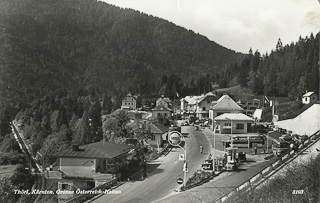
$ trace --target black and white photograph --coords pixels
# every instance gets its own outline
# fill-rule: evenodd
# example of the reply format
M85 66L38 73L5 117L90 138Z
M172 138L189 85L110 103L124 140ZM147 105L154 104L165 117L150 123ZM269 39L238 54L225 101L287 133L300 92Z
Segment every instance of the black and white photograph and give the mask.
M290 203L320 203L320 0L96 0L0 0L0 203Z

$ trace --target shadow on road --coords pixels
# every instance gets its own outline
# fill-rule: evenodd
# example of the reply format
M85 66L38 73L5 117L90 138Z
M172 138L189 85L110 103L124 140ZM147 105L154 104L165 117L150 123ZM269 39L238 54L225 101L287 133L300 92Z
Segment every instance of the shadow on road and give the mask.
M147 169L147 177L149 177L158 173L164 172L163 171L163 169L161 169L157 168L161 165L159 164L148 164Z

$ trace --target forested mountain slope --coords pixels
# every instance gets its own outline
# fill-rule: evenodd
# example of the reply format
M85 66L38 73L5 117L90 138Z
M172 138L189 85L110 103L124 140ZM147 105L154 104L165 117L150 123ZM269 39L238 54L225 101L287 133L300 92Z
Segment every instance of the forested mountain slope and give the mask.
M225 48L192 31L177 26L165 20L146 15L139 12L127 9L123 9L93 0L70 0L66 1L58 0L6 0L1 2L0 9L0 95L2 99L9 98L28 100L33 97L43 96L48 92L61 88L65 88L71 91L90 86L112 94L121 91L126 91L130 88L138 91L141 85L147 83L156 83L163 74L178 73L182 79L196 78L203 73L217 73L231 63L240 61L244 55Z

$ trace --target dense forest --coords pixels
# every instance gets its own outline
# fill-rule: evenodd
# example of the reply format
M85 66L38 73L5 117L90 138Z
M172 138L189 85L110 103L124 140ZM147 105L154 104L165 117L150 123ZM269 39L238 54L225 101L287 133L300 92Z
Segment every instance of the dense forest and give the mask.
M55 0L51 1L41 0L9 0L1 1L0 12L0 59L1 63L0 76L0 97L9 100L28 102L43 96L48 92L63 88L68 89L69 92L76 92L79 87L92 87L112 95L130 90L137 92L143 91L143 86L147 86L159 81L163 74L177 73L184 80L195 79L206 73L219 73L232 62L240 62L244 55L223 47L194 32L175 25L165 20L157 18L129 9L123 9L93 0L73 0L67 1Z
M319 33L316 37L312 34L304 38L300 37L296 43L292 42L291 44L283 46L280 38L277 43L274 51L273 49L269 55L268 53L261 55L258 50L253 53L251 49L249 53L241 63L237 63L232 65L227 68L221 83L227 86L231 86L236 83L241 85L243 87L248 87L256 95L279 96L287 97L288 95L293 101L299 98L304 94L306 90L318 93L319 85L319 70L318 66L319 56Z

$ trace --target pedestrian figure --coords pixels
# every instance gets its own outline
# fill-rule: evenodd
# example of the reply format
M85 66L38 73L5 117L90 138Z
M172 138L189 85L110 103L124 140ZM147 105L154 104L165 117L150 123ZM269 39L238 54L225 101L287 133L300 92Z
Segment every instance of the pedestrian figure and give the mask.
M204 146L200 145L200 152L202 155L203 151L203 147Z

